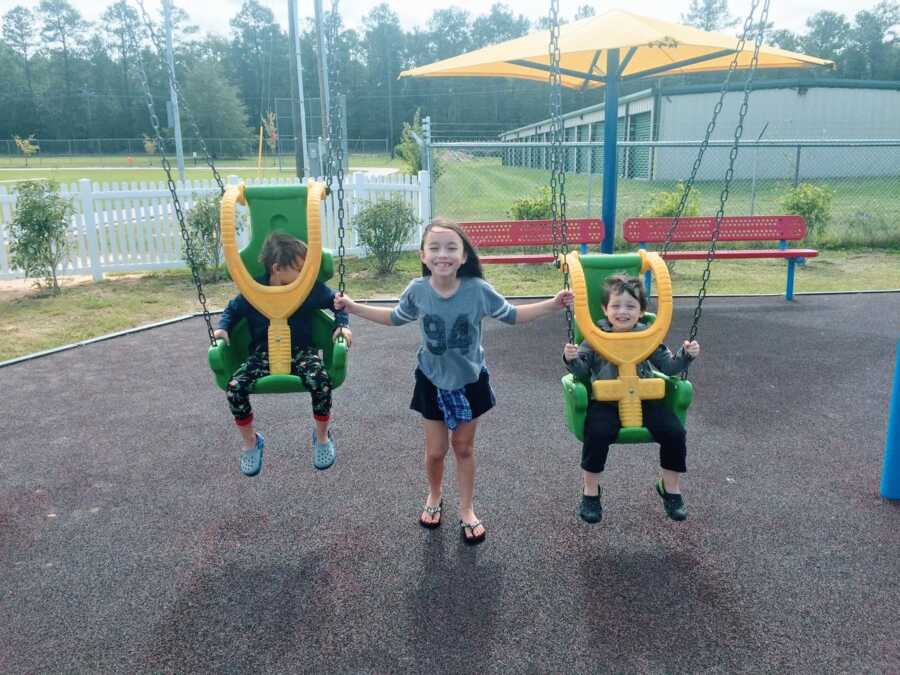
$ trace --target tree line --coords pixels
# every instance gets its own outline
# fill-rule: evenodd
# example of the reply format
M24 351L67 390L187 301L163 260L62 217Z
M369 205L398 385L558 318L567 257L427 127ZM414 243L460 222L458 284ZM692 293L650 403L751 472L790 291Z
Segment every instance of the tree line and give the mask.
M88 23L67 0L41 0L34 9L17 5L3 15L0 51L0 138L35 136L42 139L95 138L134 138L153 133L138 66L143 64L161 123L167 125L164 102L168 97L167 67L150 42L141 12L125 0L108 6L97 23ZM476 17L454 6L434 11L425 27L404 30L389 3L375 6L355 29L339 24L336 52L341 72L338 89L346 95L349 138L385 139L391 146L397 142L403 122L411 119L418 108L431 117L441 137L493 137L502 130L527 124L547 116L549 92L544 84L506 79L396 79L400 71L523 35L546 25L546 18L533 20L498 2ZM256 0L246 0L230 21L230 35L202 34L184 10L174 9L173 28L176 69L182 90L204 137L251 138L267 112L276 110L276 99L289 104L291 44L287 33L276 22L271 10ZM765 26L770 44L836 61L836 70L827 76L859 79L900 80L900 47L895 30L900 17L898 2L884 0L850 18L826 9L810 17L802 34ZM309 20L299 36L311 137L319 133L318 83L315 28ZM710 30L740 31L743 21L730 15L727 0L691 0L682 22ZM564 91L565 111L602 101L602 91ZM585 4L567 21L593 15L595 9ZM716 81L714 74L685 81ZM784 77L784 73L763 72L758 77ZM160 32L161 17L153 17L155 31ZM631 84L632 90L648 86L645 81Z

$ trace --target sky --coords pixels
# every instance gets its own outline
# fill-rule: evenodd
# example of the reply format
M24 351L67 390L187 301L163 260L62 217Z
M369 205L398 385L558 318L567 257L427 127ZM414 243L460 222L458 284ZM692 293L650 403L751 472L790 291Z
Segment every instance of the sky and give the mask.
M829 2L804 0L777 0L771 4L770 17L776 28L805 33L805 20L818 11L826 9L844 14L850 21L857 11L873 7L878 0L833 0ZM560 0L560 14L571 19L580 5L591 4L599 14L611 9L627 9L635 13L677 22L690 5L690 0L670 0L664 3L657 0L620 0L614 3L591 0ZM387 2L399 17L404 28L408 30L418 26L424 28L433 12L451 5L468 11L472 17L487 13L493 0L391 0ZM242 0L174 0L174 4L188 12L193 22L205 32L213 32L226 36L230 34L229 21L237 12L242 4ZM342 0L338 6L347 27L360 28L362 18L377 4L379 0ZM534 21L549 12L549 0L506 0L503 3ZM86 19L94 22L113 0L68 0ZM287 30L287 0L258 0L262 4L270 8L283 28ZM17 5L23 5L32 9L37 8L38 0L0 0L0 15ZM737 2L730 0L729 5L731 15L743 17L749 10L750 1ZM313 0L298 0L301 17L312 17L314 13ZM160 0L145 0L145 5L153 15L158 15ZM326 11L331 7L331 0L321 0Z

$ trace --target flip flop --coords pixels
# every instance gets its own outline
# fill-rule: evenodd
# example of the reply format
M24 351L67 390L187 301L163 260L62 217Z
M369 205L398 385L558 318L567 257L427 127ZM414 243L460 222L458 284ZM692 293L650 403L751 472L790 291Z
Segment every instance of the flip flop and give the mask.
M423 511L432 517L436 515L440 517L435 521L424 521L420 515L419 524L428 529L435 529L441 525L441 515L443 503L443 499L442 498L437 506L425 506Z
M462 538L467 545L476 545L482 543L486 537L486 531L483 531L480 535L474 536L474 529L483 524L477 519L470 523L467 523L462 520L459 521L459 525ZM467 528L472 530L473 536L469 538L466 534Z

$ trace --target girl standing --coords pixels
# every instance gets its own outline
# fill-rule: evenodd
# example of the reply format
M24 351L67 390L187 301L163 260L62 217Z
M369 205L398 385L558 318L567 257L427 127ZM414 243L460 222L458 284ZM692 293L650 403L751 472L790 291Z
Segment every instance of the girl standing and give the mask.
M449 220L438 218L425 228L420 248L423 276L412 281L402 294L398 305L391 309L358 304L346 295L335 297L335 308L381 324L397 326L419 320L422 340L417 356L414 390L410 407L422 414L425 434L425 465L429 491L419 523L428 529L440 526L443 504L442 484L445 456L452 445L456 461L459 490L459 510L461 535L467 544L477 544L485 540L486 530L475 514L473 504L475 472L475 435L479 417L493 407L495 401L481 343L481 321L486 315L509 324L522 324L572 304L572 291L561 291L552 299L514 307L484 280L477 252L459 225Z

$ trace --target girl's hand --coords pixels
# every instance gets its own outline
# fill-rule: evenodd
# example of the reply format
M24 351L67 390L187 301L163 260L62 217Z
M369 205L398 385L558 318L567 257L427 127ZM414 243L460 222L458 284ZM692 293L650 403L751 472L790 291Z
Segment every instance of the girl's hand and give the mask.
M230 338L228 332L222 329L216 329L213 334L213 337L217 339L223 339L226 345L230 345Z
M561 309L567 307L571 308L574 303L574 293L569 289L564 289L557 293L554 299L555 304Z
M334 341L341 337L346 341L348 349L352 344L352 333L350 329L346 327L342 326L338 326L334 331L332 336Z
M577 358L578 350L578 346L570 343L567 343L564 348L564 352L563 354L565 362L571 362Z
M334 306L337 311L345 311L349 313L353 313L355 309L356 303L347 294L335 294L334 301Z
M693 359L698 358L700 351L700 346L698 342L694 341L688 342L686 339L683 344L683 348L686 353Z

